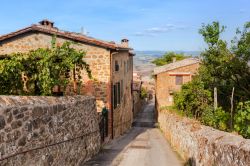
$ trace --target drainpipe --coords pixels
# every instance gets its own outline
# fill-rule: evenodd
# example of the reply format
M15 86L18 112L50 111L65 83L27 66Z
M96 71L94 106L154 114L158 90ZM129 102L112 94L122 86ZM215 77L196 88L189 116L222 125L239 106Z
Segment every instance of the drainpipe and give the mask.
M111 89L110 87L111 93L111 99L110 104L111 102L110 106L111 112L111 139L114 139L114 133L113 124L114 126L113 115L114 112L113 107L113 77L112 79L113 73L113 58L112 60L113 55L118 53L119 52L114 52L110 51L110 85Z

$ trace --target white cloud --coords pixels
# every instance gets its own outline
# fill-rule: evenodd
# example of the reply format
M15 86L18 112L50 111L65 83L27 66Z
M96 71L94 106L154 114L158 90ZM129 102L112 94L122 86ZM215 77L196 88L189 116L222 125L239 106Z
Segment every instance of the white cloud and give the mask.
M247 12L246 11L245 9L240 9L240 11L239 12L243 14Z
M137 32L133 34L133 36L142 37L147 36L151 37L155 36L155 34L144 32Z
M159 27L155 27L149 28L145 30L140 32L136 32L136 33L132 35L136 36L157 36L158 34L167 33L171 31L180 30L184 30L188 28L187 26L179 26L172 24L166 24L166 25Z

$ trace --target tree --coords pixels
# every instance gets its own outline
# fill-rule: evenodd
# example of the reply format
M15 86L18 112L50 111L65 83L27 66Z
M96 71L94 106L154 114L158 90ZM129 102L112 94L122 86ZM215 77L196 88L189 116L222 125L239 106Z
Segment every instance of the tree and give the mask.
M242 31L237 30L236 36L232 43L233 47L229 47L227 43L220 38L226 27L220 25L218 21L211 24L203 25L199 32L203 37L208 46L208 48L203 51L201 55L202 59L202 63L199 69L198 74L192 81L182 86L181 92L177 93L174 98L175 107L180 110L186 113L186 115L197 118L203 123L222 130L229 130L229 121L234 122L234 129L245 137L250 137L250 128L249 124L250 118L249 104L250 94L250 69L249 65L250 59L250 23L246 23ZM219 107L215 109L212 105L212 101L211 97L215 87L217 88L218 102ZM234 111L232 105L239 105Z
M182 60L191 56L185 56L185 55L181 53L182 54L173 53L175 52L167 52L169 53L165 53L162 57L158 58L157 58L153 61L151 62L157 65L158 66L162 66L166 64L172 63L173 61L175 57L176 61Z
M231 79L234 83L236 87L237 91L236 94L240 100L245 101L250 99L250 22L247 22L244 27L242 31L238 30L237 31L236 33L237 35L233 41L233 46L232 51L234 55L234 56L230 64L231 73Z
M203 25L199 32L204 37L204 41L208 44L208 48L201 54L202 58L202 66L200 69L199 74L205 84L205 88L211 89L211 92L214 87L218 87L218 95L220 100L219 103L225 108L229 107L231 92L235 86L235 93L236 101L244 100L244 101L250 98L250 71L248 63L250 60L249 48L250 48L250 37L249 30L250 26L248 22L243 31L237 31L238 36L240 36L239 39L235 38L233 48L228 48L227 43L219 38L221 34L224 31L225 27L220 25L218 22L213 22L212 25Z

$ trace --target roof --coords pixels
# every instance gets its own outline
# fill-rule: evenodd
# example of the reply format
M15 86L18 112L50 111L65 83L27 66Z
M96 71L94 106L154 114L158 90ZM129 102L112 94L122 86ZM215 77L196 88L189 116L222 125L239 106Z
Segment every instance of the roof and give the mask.
M30 26L11 33L4 35L0 36L0 43L4 41L20 35L25 34L31 32L38 32L47 34L54 35L66 38L70 40L76 41L98 46L110 49L117 50L132 50L132 49L123 45L112 42L105 41L93 38L79 33L71 32L60 30L57 28L53 26L53 22L49 22L52 23L52 27L43 25L41 23L44 21L47 21L48 23L48 20L44 20L42 22L41 20L40 24L34 24Z
M154 69L154 75L160 74L160 73L172 70L178 68L191 65L193 64L200 63L200 60L197 58L189 58L182 60L171 63L163 66L157 67Z

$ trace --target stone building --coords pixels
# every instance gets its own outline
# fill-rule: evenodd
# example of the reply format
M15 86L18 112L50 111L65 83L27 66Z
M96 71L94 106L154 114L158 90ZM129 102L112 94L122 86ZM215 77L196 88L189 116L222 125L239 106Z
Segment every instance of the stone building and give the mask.
M133 92L133 117L137 117L135 116L142 110L144 103L144 99L142 99L141 95L142 85L143 81L142 83L141 77L138 73L134 72L133 75L133 84L132 88Z
M154 69L155 81L156 101L156 106L157 110L164 106L171 106L173 103L173 96L174 92L180 91L183 84L188 82L192 80L192 76L195 75L198 69L200 64L200 60L196 58L188 58L183 60L171 63Z
M114 42L108 42L100 40L78 33L63 31L54 26L54 23L48 20L44 20L38 23L32 25L23 29L10 33L6 35L0 36L0 55L9 55L15 52L26 52L40 48L50 48L52 37L56 36L56 45L61 45L66 41L72 41L78 43L77 45L73 45L74 48L81 50L86 51L85 61L89 64L92 72L93 80L86 77L84 72L82 72L83 78L83 83L80 94L84 95L91 95L96 97L97 107L99 113L104 107L108 108L109 116L108 114L109 129L108 136L113 138L120 135L131 126L133 115L132 111L133 103L131 86L133 78L133 56L132 49L129 47L127 39L123 39L119 45Z

